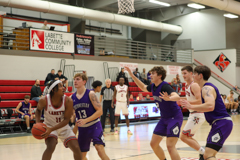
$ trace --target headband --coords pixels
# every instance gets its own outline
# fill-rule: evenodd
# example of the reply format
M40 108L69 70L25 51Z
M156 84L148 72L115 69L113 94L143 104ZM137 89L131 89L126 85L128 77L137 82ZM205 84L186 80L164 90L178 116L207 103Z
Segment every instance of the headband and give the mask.
M50 95L51 90L58 84L63 82L59 80L56 81L49 87L48 92Z

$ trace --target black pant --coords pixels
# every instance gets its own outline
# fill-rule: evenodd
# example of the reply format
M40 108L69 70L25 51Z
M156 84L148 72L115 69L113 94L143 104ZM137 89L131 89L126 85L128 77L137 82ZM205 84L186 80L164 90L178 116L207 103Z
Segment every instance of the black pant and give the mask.
M101 117L101 122L103 130L104 130L105 126L105 122L108 109L109 110L110 116L111 129L114 129L114 108L111 107L111 105L112 101L103 101L103 113Z

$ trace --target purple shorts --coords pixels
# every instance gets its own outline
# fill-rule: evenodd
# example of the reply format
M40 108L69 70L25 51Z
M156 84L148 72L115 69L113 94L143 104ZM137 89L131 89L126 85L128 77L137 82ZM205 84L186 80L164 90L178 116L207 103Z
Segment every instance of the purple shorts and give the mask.
M23 115L19 114L19 118L24 119L25 115L28 115L30 117L32 116L29 114L25 114Z
M219 151L222 147L226 139L227 139L231 132L233 127L233 124L231 120L221 119L223 120L218 120L212 124L212 127L208 136L207 141L206 147L213 149L217 151Z
M83 152L88 152L90 149L90 144L92 140L94 146L96 144L100 144L104 146L105 146L102 127L101 124L101 122L100 121L88 127L78 127L79 134L78 137L78 142L82 153Z
M183 120L183 117L181 116L173 118L161 118L156 127L155 128L153 133L157 135L171 137L179 137L179 135L181 128Z

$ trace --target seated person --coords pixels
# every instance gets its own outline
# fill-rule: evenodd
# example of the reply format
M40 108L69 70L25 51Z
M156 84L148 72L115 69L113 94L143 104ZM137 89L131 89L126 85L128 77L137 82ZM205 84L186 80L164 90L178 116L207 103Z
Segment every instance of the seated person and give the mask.
M119 82L119 79L123 77L125 81L125 84L128 85L128 77L127 79L126 75L124 71L124 68L121 68L121 70L118 75L116 81Z
M30 98L30 96L29 95L25 95L24 100L23 102L19 102L18 106L16 108L16 112L19 113L19 118L25 119L26 121L27 129L27 133L31 133L30 126L30 120L34 119L35 117L35 115L32 115L31 108L31 103L29 102Z
M45 80L44 85L47 86L47 83L50 81L55 80L55 71L56 70L52 69L50 74L49 72Z
M238 103L238 108L237 112L240 113L240 94L237 99L236 97L234 100L234 101Z
M182 91L182 84L180 80L179 76L177 73L176 78L173 78L172 82L171 80L171 86L174 87L175 87L176 94L177 93L179 93L178 91L178 87L180 87L180 92Z
M137 78L141 80L141 77L139 71L138 73L138 68L136 68L136 69L133 73Z
M142 93L139 93L137 98L135 99L138 101L144 101L144 97L143 97Z
M150 97L149 93L148 95L147 93L145 100L151 100Z
M233 88L233 90L236 90L234 91L240 92L240 90L239 90L237 85L236 84Z
M231 109L231 107L229 106L231 106L226 98L227 98L226 95L222 95L222 99L227 110Z
M150 69L148 73L147 74L148 85L149 84L151 83L151 76L150 78L151 74Z
M97 80L93 82L92 85L93 89L95 93L100 93L101 91L102 86L102 82Z
M147 73L145 72L145 68L143 68L143 72L141 74L141 78L143 82L145 85L149 85L148 76L147 78Z
M129 101L135 101L133 95L134 94L130 94Z
M227 99L229 102L230 105L231 103L231 113L232 115L237 114L239 113L237 113L238 103L236 102L234 102L234 98L233 97L234 93L231 89L229 96L228 94Z
M58 70L58 73L56 74L54 79L57 80L63 81L62 82L64 86L64 83L66 88L65 92L68 92L68 78L66 77L62 74L62 70Z
M31 91L31 99L37 101L38 102L42 96L42 92L40 86L40 81L38 79L34 82L36 83L32 86Z

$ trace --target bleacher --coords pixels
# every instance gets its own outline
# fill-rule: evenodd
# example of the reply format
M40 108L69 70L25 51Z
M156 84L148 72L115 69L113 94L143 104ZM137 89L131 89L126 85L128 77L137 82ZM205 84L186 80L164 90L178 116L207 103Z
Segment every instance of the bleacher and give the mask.
M18 118L18 114L15 109L19 103L23 101L24 100L24 96L27 95L31 96L31 89L34 84L35 84L35 80L0 80L0 98L1 96L0 109L1 114L0 119L0 133L3 133L3 129L8 129L12 132L14 132L14 128L20 128L20 130L22 130L21 126L25 123L23 119ZM28 101L31 103L32 107L32 111L33 115L35 113L35 109L37 106L37 102L33 100ZM44 83L44 81L40 81L40 86L42 93L44 89L45 88ZM72 87L68 87L68 93L64 93L68 96L70 96L72 91ZM32 124L35 121L31 121Z
M154 100L152 93L153 92L144 92L138 87L137 86L135 82L129 82L129 91L130 93L128 94L133 94L133 97L136 99L137 98L139 93L142 93L143 97L145 98L148 93L150 96L150 98L153 102ZM181 97L185 96L185 83L182 83L182 92L180 92L180 96L183 96ZM179 107L181 107L183 113L185 112L189 112L188 111L185 107L183 107L179 104L178 103ZM117 82L112 82L112 85L113 87L117 85L119 83ZM178 92L180 89L181 88L178 88ZM175 90L175 87L172 88ZM169 84L171 84L170 82Z

